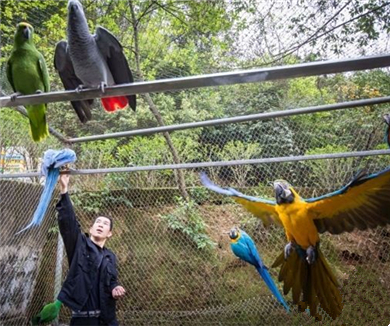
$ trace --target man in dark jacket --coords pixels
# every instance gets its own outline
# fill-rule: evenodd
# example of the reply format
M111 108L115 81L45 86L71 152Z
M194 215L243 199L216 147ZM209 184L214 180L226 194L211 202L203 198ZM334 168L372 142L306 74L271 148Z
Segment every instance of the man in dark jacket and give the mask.
M69 175L63 173L59 179L61 198L57 205L59 229L63 239L69 264L69 269L67 277L57 298L72 310L72 317L70 325L104 325L113 326L118 325L115 314L115 301L126 293L124 288L117 283L116 256L104 246L107 239L111 237L113 224L111 218L106 216L98 216L89 230L90 237L82 233L76 218L68 192Z

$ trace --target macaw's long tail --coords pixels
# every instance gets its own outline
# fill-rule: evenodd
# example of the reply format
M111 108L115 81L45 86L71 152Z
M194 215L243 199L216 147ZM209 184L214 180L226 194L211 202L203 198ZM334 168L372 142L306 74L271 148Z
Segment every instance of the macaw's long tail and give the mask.
M26 108L28 115L30 123L30 127L33 140L37 142L38 142L44 139L49 135L48 126L46 119L46 104L38 104L40 105L27 106Z
M271 276L266 268L257 267L257 269L262 278L266 284L273 294L282 305L283 305L287 312L291 312L288 305L279 291L274 282Z
M54 168L49 170L43 191L41 195L40 200L32 219L30 223L24 228L16 233L17 234L25 231L33 226L39 226L42 222L46 213L46 212L51 200L52 194L54 191L60 172L60 168Z
M277 258L272 267L276 267L281 266L279 273L279 280L284 282L283 290L285 295L292 289L293 302L299 306L300 311L305 311L306 307L310 309L310 314L318 320L323 319L317 312L317 308L320 303L322 309L332 318L335 319L341 314L343 305L338 283L323 255L317 246L317 256L314 263L309 265L305 258L305 251L299 248L297 250L304 252L299 254L295 249L285 261L283 253ZM301 300L301 293L303 294Z
M127 97L123 96L118 96L120 97L101 98L101 101L105 110L108 112L114 112L118 109L122 109L126 108L128 104L128 100Z

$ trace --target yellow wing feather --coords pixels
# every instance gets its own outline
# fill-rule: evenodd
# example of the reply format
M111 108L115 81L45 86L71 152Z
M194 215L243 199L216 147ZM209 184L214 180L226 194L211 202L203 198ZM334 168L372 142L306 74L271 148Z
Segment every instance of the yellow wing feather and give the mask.
M269 226L271 224L275 224L282 227L282 223L275 209L275 206L267 203L261 202L256 202L240 197L233 196L233 198L237 203L241 204L244 208L257 217L260 218L265 226Z
M245 195L232 188L225 189L220 187L212 182L205 173L200 173L200 179L203 185L207 188L217 193L231 197L245 208L254 215L262 220L265 226L267 226L272 223L282 226L282 224L277 212L276 212L275 208L276 202L268 200Z
M367 176L354 180L350 185L335 193L314 199L307 200L308 210L311 213L317 228L320 233L327 231L334 234L338 234L344 232L350 232L356 228L362 230L379 226L383 226L390 223L390 168L377 174Z

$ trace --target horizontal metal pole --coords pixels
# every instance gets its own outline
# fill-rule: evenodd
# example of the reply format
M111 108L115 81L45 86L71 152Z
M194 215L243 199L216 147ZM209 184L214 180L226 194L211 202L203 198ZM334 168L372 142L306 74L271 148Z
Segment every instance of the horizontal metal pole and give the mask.
M89 99L100 97L120 96L125 95L171 91L194 88L249 83L268 81L283 79L353 71L377 68L390 66L390 55L378 55L351 59L322 61L286 66L256 69L195 76L151 81L117 85L111 87L107 87L104 94L98 89L86 89L79 92L73 91L62 91L22 96L18 97L15 101L11 101L10 96L0 98L0 107L8 107L22 105Z
M158 133L189 129L235 123L245 122L258 120L258 121L281 117L313 113L351 108L381 104L390 102L390 96L346 102L334 104L316 106L270 112L248 115L236 117L210 120L198 122L186 123L174 125L142 129L100 135L88 136L77 138L72 138L66 140L70 143L75 143L92 141L124 137L129 137L154 134Z
M302 161L312 160L331 159L372 156L383 155L390 155L390 149L385 150L376 150L352 152L347 152L327 154L308 155L281 157L256 159L225 161L194 163L172 164L164 165L146 166L130 167L114 168L70 170L65 172L74 175L82 175L95 174L112 173L135 172L163 170L184 169L207 168L211 167L230 166L253 164L278 163ZM0 179L24 178L41 176L41 173L22 173L18 174L0 174Z

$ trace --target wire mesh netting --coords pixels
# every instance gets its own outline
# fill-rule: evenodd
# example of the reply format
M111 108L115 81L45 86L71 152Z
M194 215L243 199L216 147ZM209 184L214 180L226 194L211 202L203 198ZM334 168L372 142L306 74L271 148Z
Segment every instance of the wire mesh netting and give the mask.
M213 195L200 186L197 170L183 170L191 200L189 204L176 198L180 197L172 170L131 173L113 173L73 177L71 192L76 211L84 230L88 230L92 219L100 212L108 212L115 220L114 236L107 244L118 256L120 280L128 292L126 298L119 302L118 317L123 324L228 324L232 325L263 324L274 325L311 324L307 316L287 315L272 296L253 268L237 260L230 251L227 233L234 224L242 227L253 237L266 264L270 266L285 244L283 230L275 227L265 229L261 222L225 198ZM54 205L56 195L42 226L19 236L14 234L28 223L37 204L42 186L36 177L15 181L1 181L1 203L2 289L2 313L5 325L17 325L24 323L46 303L52 301L56 288L54 283L55 275L57 232ZM322 235L322 247L325 255L332 265L341 284L345 307L339 321L354 324L358 315L360 324L381 323L387 320L388 302L387 278L390 238L387 229L380 229L337 236ZM214 168L206 170L214 181L223 185L233 186L248 194L272 197L271 180L282 177L292 182L303 196L308 197L335 190L351 178L356 171L363 167L371 171L378 171L389 164L388 157L377 157L252 165ZM118 156L112 145L107 152L78 149L79 159L75 168L96 167L97 162L106 167L105 155ZM351 138L357 140L347 149L360 150L366 145L359 138L367 140L374 129L371 148L383 143L383 124L375 119L371 131L364 136L361 131ZM22 138L19 145L13 125L5 129L3 124L2 139L10 141L15 152L29 142ZM34 161L43 155L44 146L32 144L25 156ZM298 144L306 143L310 137L297 133ZM67 322L70 311L63 309L59 321ZM9 172L11 160L3 159L3 169ZM273 155L285 155L276 147ZM277 270L271 270L272 276L277 278ZM67 265L65 260L63 268L66 276ZM223 136L218 136L218 141L223 142ZM144 147L133 147L138 151ZM265 134L259 132L258 138Z
M270 267L286 243L283 229L273 226L267 228L257 219L227 198L211 193L200 185L199 169L165 170L124 173L100 173L72 176L70 193L82 229L87 232L96 215L104 211L114 218L114 235L106 245L117 254L120 283L127 289L126 297L118 301L117 315L121 325L313 325L313 319L294 310L289 316L271 294L253 267L237 259L230 250L228 232L231 227L240 226L253 238L266 265ZM382 1L307 2L249 1L245 2L95 1L82 1L91 27L100 24L109 28L120 38L132 68L136 67L130 7L134 5L138 19L141 68L136 71L137 80L175 77L284 63L308 62L313 60L386 53L388 48L386 29L382 27L376 35L371 29L385 24L387 3ZM105 114L97 103L93 110L93 120L84 125L78 122L68 103L48 104L48 120L50 125L68 137L74 137L158 126L149 107L156 107L167 125L324 104L388 95L390 88L388 70L383 69L357 73L322 76L266 83L213 87L139 96L137 114L125 110L112 115ZM389 105L383 105L172 132L169 137L182 163L222 161L385 149L383 114L389 111ZM58 191L54 195L42 226L15 236L16 232L27 225L38 203L44 180L34 176L0 180L0 325L24 325L46 304L55 298L68 270L66 258L61 264L63 273L58 274L57 264L59 238L54 206L58 198ZM321 248L340 283L344 306L341 316L334 322L324 313L324 324L369 325L388 325L390 318L389 284L390 232L386 227L334 236L327 234L321 235ZM177 163L164 135L156 135L71 144L65 144L52 136L36 144L30 138L28 120L13 109L0 108L0 174L39 171L42 156L46 149L70 147L77 152L78 160L73 168L80 169L151 166ZM388 166L390 159L386 155L370 157L213 167L204 169L215 183L236 188L247 194L273 198L271 182L282 178L288 180L304 198L317 196L337 189L347 182L362 168L374 173ZM63 89L52 64L55 43L65 37L67 1L5 1L1 1L1 84L3 93L12 93L5 76L5 62L12 48L15 24L22 19L34 24L36 44L47 60L53 90ZM71 310L63 307L59 317L59 323L68 324ZM366 26L362 29L359 15L364 15ZM270 268L271 274L276 281L278 270ZM178 185L181 176L184 181L184 189ZM291 304L291 293L285 299Z

